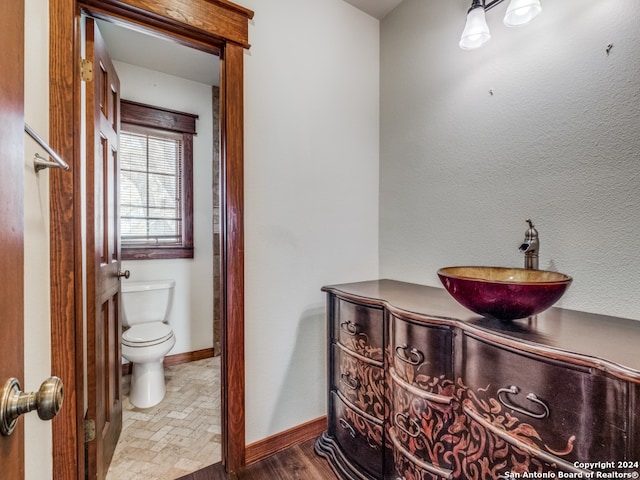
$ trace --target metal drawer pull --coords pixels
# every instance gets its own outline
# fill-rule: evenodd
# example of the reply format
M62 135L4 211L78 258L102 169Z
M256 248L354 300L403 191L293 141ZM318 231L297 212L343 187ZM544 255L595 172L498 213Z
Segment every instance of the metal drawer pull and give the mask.
M348 431L351 436L354 440L357 436L355 429L343 418L339 418L339 422L342 427L343 428Z
M343 372L345 373L341 373L340 379L343 384L348 388L352 389L353 390L357 390L360 388L361 384L360 379L354 376L352 377L350 373L348 372Z
M340 325L341 330L342 330L347 334L351 336L356 336L359 332L359 325L350 321L345 321L347 322L342 322Z
M513 385L508 388L502 388L497 391L499 401L508 408L521 413L537 419L540 419L549 417L550 413L549 407L533 393L529 393L526 397L530 401L539 405L543 408L543 413L538 413L513 405L502 397L501 395L518 394L519 388Z
M408 356L406 352L409 348L407 344L403 344L395 347L395 353L398 358L403 361L410 364L415 366L421 364L424 360L424 354L415 348L410 349Z
M402 431L406 434L413 438L417 438L420 434L422 429L419 423L416 419L410 419L409 415L398 412L395 416L394 421L395 425ZM409 425L415 431L412 431L404 425ZM398 421L401 417L402 421Z

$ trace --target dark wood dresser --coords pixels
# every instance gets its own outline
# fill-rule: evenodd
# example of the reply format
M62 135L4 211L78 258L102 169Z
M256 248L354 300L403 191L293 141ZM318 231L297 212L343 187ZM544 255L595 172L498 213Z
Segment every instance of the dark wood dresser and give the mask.
M316 453L327 458L339 477L351 480L410 480L531 478L638 478L640 463L640 321L553 308L533 318L507 322L480 317L460 306L442 289L388 280L380 280L323 287L327 295L328 337L328 429L316 442Z

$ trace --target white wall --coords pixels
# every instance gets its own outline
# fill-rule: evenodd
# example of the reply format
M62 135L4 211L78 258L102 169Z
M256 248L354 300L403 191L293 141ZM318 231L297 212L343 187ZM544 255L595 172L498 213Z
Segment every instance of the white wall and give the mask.
M197 134L193 139L194 191L194 259L173 259L122 261L122 268L130 270L131 274L129 281L139 281L170 278L175 280L172 306L168 319L176 337L176 343L169 356L213 347L213 187L213 135L212 90L210 86L121 62L113 61L121 83L121 98L133 101L198 115L196 124Z
M478 264L522 266L523 260L517 249L527 227L525 219L532 218L541 236L540 268L558 270L574 277L574 283L558 305L566 308L640 319L640 297L636 294L640 279L640 155L640 38L638 34L640 3L635 0L582 0L542 1L543 14L528 26L513 30L501 25L507 2L486 13L493 39L477 51L462 51L457 46L470 2L466 0L406 0L381 23L381 144L380 275L440 287L435 270L446 265ZM608 56L605 50L610 42L613 46Z
M325 300L320 288L325 284L376 278L378 273L379 43L379 22L340 0L244 0L237 2L256 12L249 31L250 50L245 55L245 171L246 390L247 440L248 444L326 414L326 357Z
M33 157L36 152L46 157L46 152L25 133L24 218L25 246L24 259L24 291L25 295L24 310L24 382L21 386L23 391L37 391L41 383L52 374L50 356L49 241L49 170L43 170L36 174L33 168ZM25 24L25 121L44 139L48 138L49 125L48 112L49 97L48 68L49 54L48 11L43 0L25 0L25 17L29 19ZM43 422L34 412L24 416L25 438L25 479L30 480L50 478L52 467L52 451L51 422Z

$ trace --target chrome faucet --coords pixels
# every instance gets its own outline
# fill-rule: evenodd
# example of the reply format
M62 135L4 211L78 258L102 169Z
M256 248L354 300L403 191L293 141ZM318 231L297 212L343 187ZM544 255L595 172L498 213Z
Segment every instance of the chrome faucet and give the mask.
M520 252L524 253L524 269L538 269L538 261L539 245L538 233L530 219L525 220L529 223L529 228L525 233L525 238L519 248Z

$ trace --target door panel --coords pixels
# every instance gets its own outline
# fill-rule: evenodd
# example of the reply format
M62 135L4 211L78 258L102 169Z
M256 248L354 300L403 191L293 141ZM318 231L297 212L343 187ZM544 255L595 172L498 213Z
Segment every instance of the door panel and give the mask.
M24 157L24 0L0 1L0 85L0 268L7 273L6 280L0 289L0 323L2 330L0 337L0 381L2 386L10 377L15 377L24 385L23 371L24 349L23 317L24 313L24 231L23 222ZM11 436L0 436L0 465L2 478L24 479L24 422L20 418Z
M88 444L88 478L105 478L122 426L121 362L120 341L120 287L118 273L120 265L120 255L117 211L118 177L119 81L99 31L93 20L88 18L86 22L86 55L93 63L93 79L87 82L86 108L87 128L87 287L88 418L95 421L96 438Z

